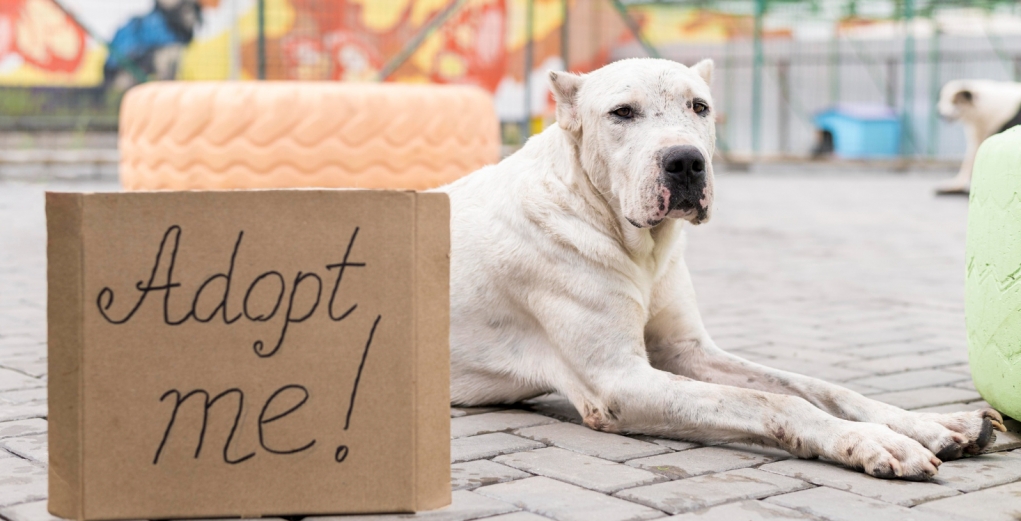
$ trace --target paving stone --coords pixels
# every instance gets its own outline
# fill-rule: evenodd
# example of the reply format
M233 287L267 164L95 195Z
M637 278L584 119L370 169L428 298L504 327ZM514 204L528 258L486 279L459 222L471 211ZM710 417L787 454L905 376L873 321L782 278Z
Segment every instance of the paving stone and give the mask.
M920 355L925 353L929 353L945 351L946 348L924 342L896 342L892 343L886 343L876 344L865 347L858 347L844 351L845 354L852 355L859 358L864 359L887 358L900 355Z
M669 452L666 447L627 437L593 430L588 427L567 423L552 424L515 430L515 434L549 445L600 458L618 462Z
M765 463L776 461L776 457L748 450L741 450L724 447L703 447L628 461L627 465L660 473L672 479L685 478L714 472L718 472L759 465Z
M881 393L886 391L879 389L871 387L852 381L839 382L840 386L848 389L863 395L868 395Z
M943 369L949 371L959 372L966 375L971 376L970 366L966 363L957 365L944 367Z
M548 521L550 518L529 512L521 511L518 512L485 518L488 521Z
M857 361L858 359L842 352L837 352L827 351L816 348L795 347L790 345L767 345L747 349L746 351L752 353L777 358L795 360L833 365L834 364Z
M885 480L872 477L862 472L841 467L836 464L813 460L788 460L761 466L761 470L807 481L811 483L849 492L894 504L905 506L913 506L923 502L959 494L952 488L929 482L914 482L902 480Z
M971 519L987 521L1017 521L1021 515L1021 482L999 486L963 495L931 502L918 506L915 510L923 511L945 519L951 516L964 519Z
M15 437L0 440L0 447L19 456L26 458L45 465L48 461L47 438L47 433Z
M977 391L974 382L969 375L965 380L953 384L950 386L969 390Z
M677 451L687 450L693 448L702 447L703 445L698 443L652 436L642 435L638 435L633 438L657 444L672 450Z
M901 391L926 387L934 387L948 385L970 379L970 377L954 372L932 369L897 373L880 376L875 376L852 380L852 382L888 391Z
M779 358L801 358L811 361L833 360L824 357L819 359L802 357L802 353L794 352L794 356L787 356L793 351L783 351L787 349L813 350L819 352L839 352L845 345L842 341L814 336L820 334L826 334L820 330L813 333L791 331L790 334L778 333L774 331L766 331L755 336L764 341L765 345L759 347L760 352L767 353L770 347L777 349L770 355Z
M601 492L608 493L627 488L664 481L664 477L654 473L605 460L553 447L518 453L496 457L493 461L535 474L556 479Z
M49 513L47 509L47 500L26 503L0 508L0 516L9 521L63 521L63 519L54 516Z
M26 460L18 458L1 458L0 463L0 507L39 500L47 497L47 470Z
M869 359L869 360L854 361L842 364L845 367L861 370L877 376L918 370L949 366L959 363L957 357L950 356L947 351L936 351L925 353L914 353L903 355Z
M653 507L671 514L678 514L743 499L757 499L804 489L811 486L803 481L784 477L754 469L748 468L623 490L614 495L618 497Z
M868 375L868 372L832 365L820 364L802 360L790 359L770 359L759 362L765 365L787 371L803 374L809 374L816 378L819 378L827 381L838 382L860 378Z
M40 419L28 419L24 420L18 420L7 422L0 422L0 439L18 436L43 433L47 432L47 428L48 424L46 420Z
M231 518L231 521L286 521L282 518L266 517L268 518ZM222 518L189 518L189 521L222 521Z
M530 477L531 474L488 460L478 460L464 463L456 463L451 466L452 486L454 490L464 489L469 490L483 486Z
M451 437L455 439L468 436L509 430L558 422L557 420L537 414L519 410L507 410L503 411L492 412L455 418L451 419Z
M542 443L505 433L500 432L454 439L451 442L451 462L455 463L493 457L498 455L534 449L544 447Z
M945 517L893 504L826 487L817 487L787 494L775 496L765 499L765 502L786 507L831 521L946 521Z
M0 364L5 368L10 369L34 378L38 378L45 375L47 371L47 361L44 349L43 352L27 354L13 357L7 356L0 357Z
M45 387L46 382L9 369L0 368L0 391L14 390L32 388Z
M520 508L503 501L464 490L460 490L452 492L452 504L444 508L411 514L371 515L357 516L316 516L303 518L309 521L392 521L408 519L418 519L432 521L467 521L516 511Z
M844 333L838 337L841 341L846 342L855 346L866 346L896 342L902 342L907 343L922 340L925 336L920 334L904 331L899 331L895 329L885 329L881 327L877 327L876 321L870 321L869 327L860 327Z
M47 389L44 387L40 388L12 391L0 392L0 402L11 404L21 404L37 402L44 403L47 401Z
M46 417L48 411L46 402L30 402L32 403L13 404L0 406L0 422L4 422L25 419Z
M917 412L924 412L947 413L962 412L978 410L990 407L990 405L984 401L980 400L975 402L961 403L955 403L929 407L917 408L919 409L912 409Z
M820 519L810 515L787 508L760 501L746 500L713 507L706 509L678 515L667 518L672 521L789 521L813 520Z
M964 492L969 492L1021 480L1021 456L1008 452L987 454L945 462L939 467L939 471L934 481L942 485Z
M660 511L555 480L544 477L534 477L475 489L477 493L503 501L532 512L560 521L628 521L660 518L665 515Z
M903 391L899 391L870 395L870 398L906 409L913 409L953 403L975 401L982 398L977 392L948 387L932 387Z

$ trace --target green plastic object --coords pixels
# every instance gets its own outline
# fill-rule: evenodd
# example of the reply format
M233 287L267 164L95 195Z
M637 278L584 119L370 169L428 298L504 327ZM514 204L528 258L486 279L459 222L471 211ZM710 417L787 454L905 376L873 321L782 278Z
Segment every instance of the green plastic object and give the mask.
M969 209L966 254L966 313L970 366L976 388L986 401L999 411L1015 418L1021 418L1021 127L1014 128L989 138L980 147L974 166Z

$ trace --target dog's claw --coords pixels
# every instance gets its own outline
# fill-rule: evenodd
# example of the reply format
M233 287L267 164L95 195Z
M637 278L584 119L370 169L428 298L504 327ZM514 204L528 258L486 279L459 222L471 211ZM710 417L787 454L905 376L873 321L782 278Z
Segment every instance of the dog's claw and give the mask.
M995 440L995 436L992 423L988 418L984 418L980 433L973 447L977 449L975 453L979 452Z
M1006 428L1003 422L1002 415L997 411L991 408L983 410L983 418L988 419L991 423L992 427L998 431L1002 432L1006 432Z
M946 446L937 452L934 459L938 459L939 461L946 460L952 460L960 458L962 455L963 449L962 445L955 443L951 443Z

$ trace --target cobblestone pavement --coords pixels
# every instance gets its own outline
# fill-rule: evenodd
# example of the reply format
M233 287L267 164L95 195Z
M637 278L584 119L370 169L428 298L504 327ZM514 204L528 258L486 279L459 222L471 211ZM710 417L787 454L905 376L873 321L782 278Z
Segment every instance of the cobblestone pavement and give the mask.
M835 381L883 401L914 410L957 411L984 406L969 380L962 305L966 200L931 197L932 178L844 173L840 175L728 175L718 179L718 207L711 223L691 230L688 257L704 318L719 345L754 361ZM547 396L515 408L451 409L453 506L417 516L426 519L574 520L677 519L874 519L1019 519L1021 507L1021 425L1009 421L1012 432L1000 434L990 454L943 464L935 481L923 483L878 480L822 461L797 460L777 450L735 445L703 446L676 440L598 433L580 426L578 416L561 397ZM45 511L46 477L45 240L41 185L0 183L0 516L10 521L35 521L49 518ZM109 183L62 186L82 190L113 189Z

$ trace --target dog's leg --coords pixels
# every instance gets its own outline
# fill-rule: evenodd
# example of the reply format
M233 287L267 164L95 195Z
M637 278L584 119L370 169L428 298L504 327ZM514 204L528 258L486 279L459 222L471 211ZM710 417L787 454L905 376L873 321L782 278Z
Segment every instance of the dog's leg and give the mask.
M871 399L841 386L818 379L757 364L728 353L717 347L704 328L694 300L694 292L687 269L679 269L664 285L674 289L677 296L660 308L646 328L647 351L653 367L696 380L801 397L820 409L845 420L882 424L919 442L943 460L956 459L965 454L978 454L995 439L994 429L1005 431L1002 416L992 409L943 414L912 412Z
M598 430L652 434L709 442L746 441L780 447L800 457L824 457L883 478L927 479L935 474L940 461L927 449L915 441L882 425L847 421L825 413L802 398L701 382L654 369L642 357L634 357L632 361L599 367L588 366L588 375L579 374L584 380L565 391L582 414L587 425Z
M822 380L768 367L745 360L721 350L706 336L701 339L678 342L649 350L653 365L676 374L703 381L801 397L820 409L845 420L882 424L921 443L943 460L956 459L965 453L974 454L979 453L994 440L993 429L1005 430L1000 414L992 409L944 414L911 412L868 398L848 389Z

